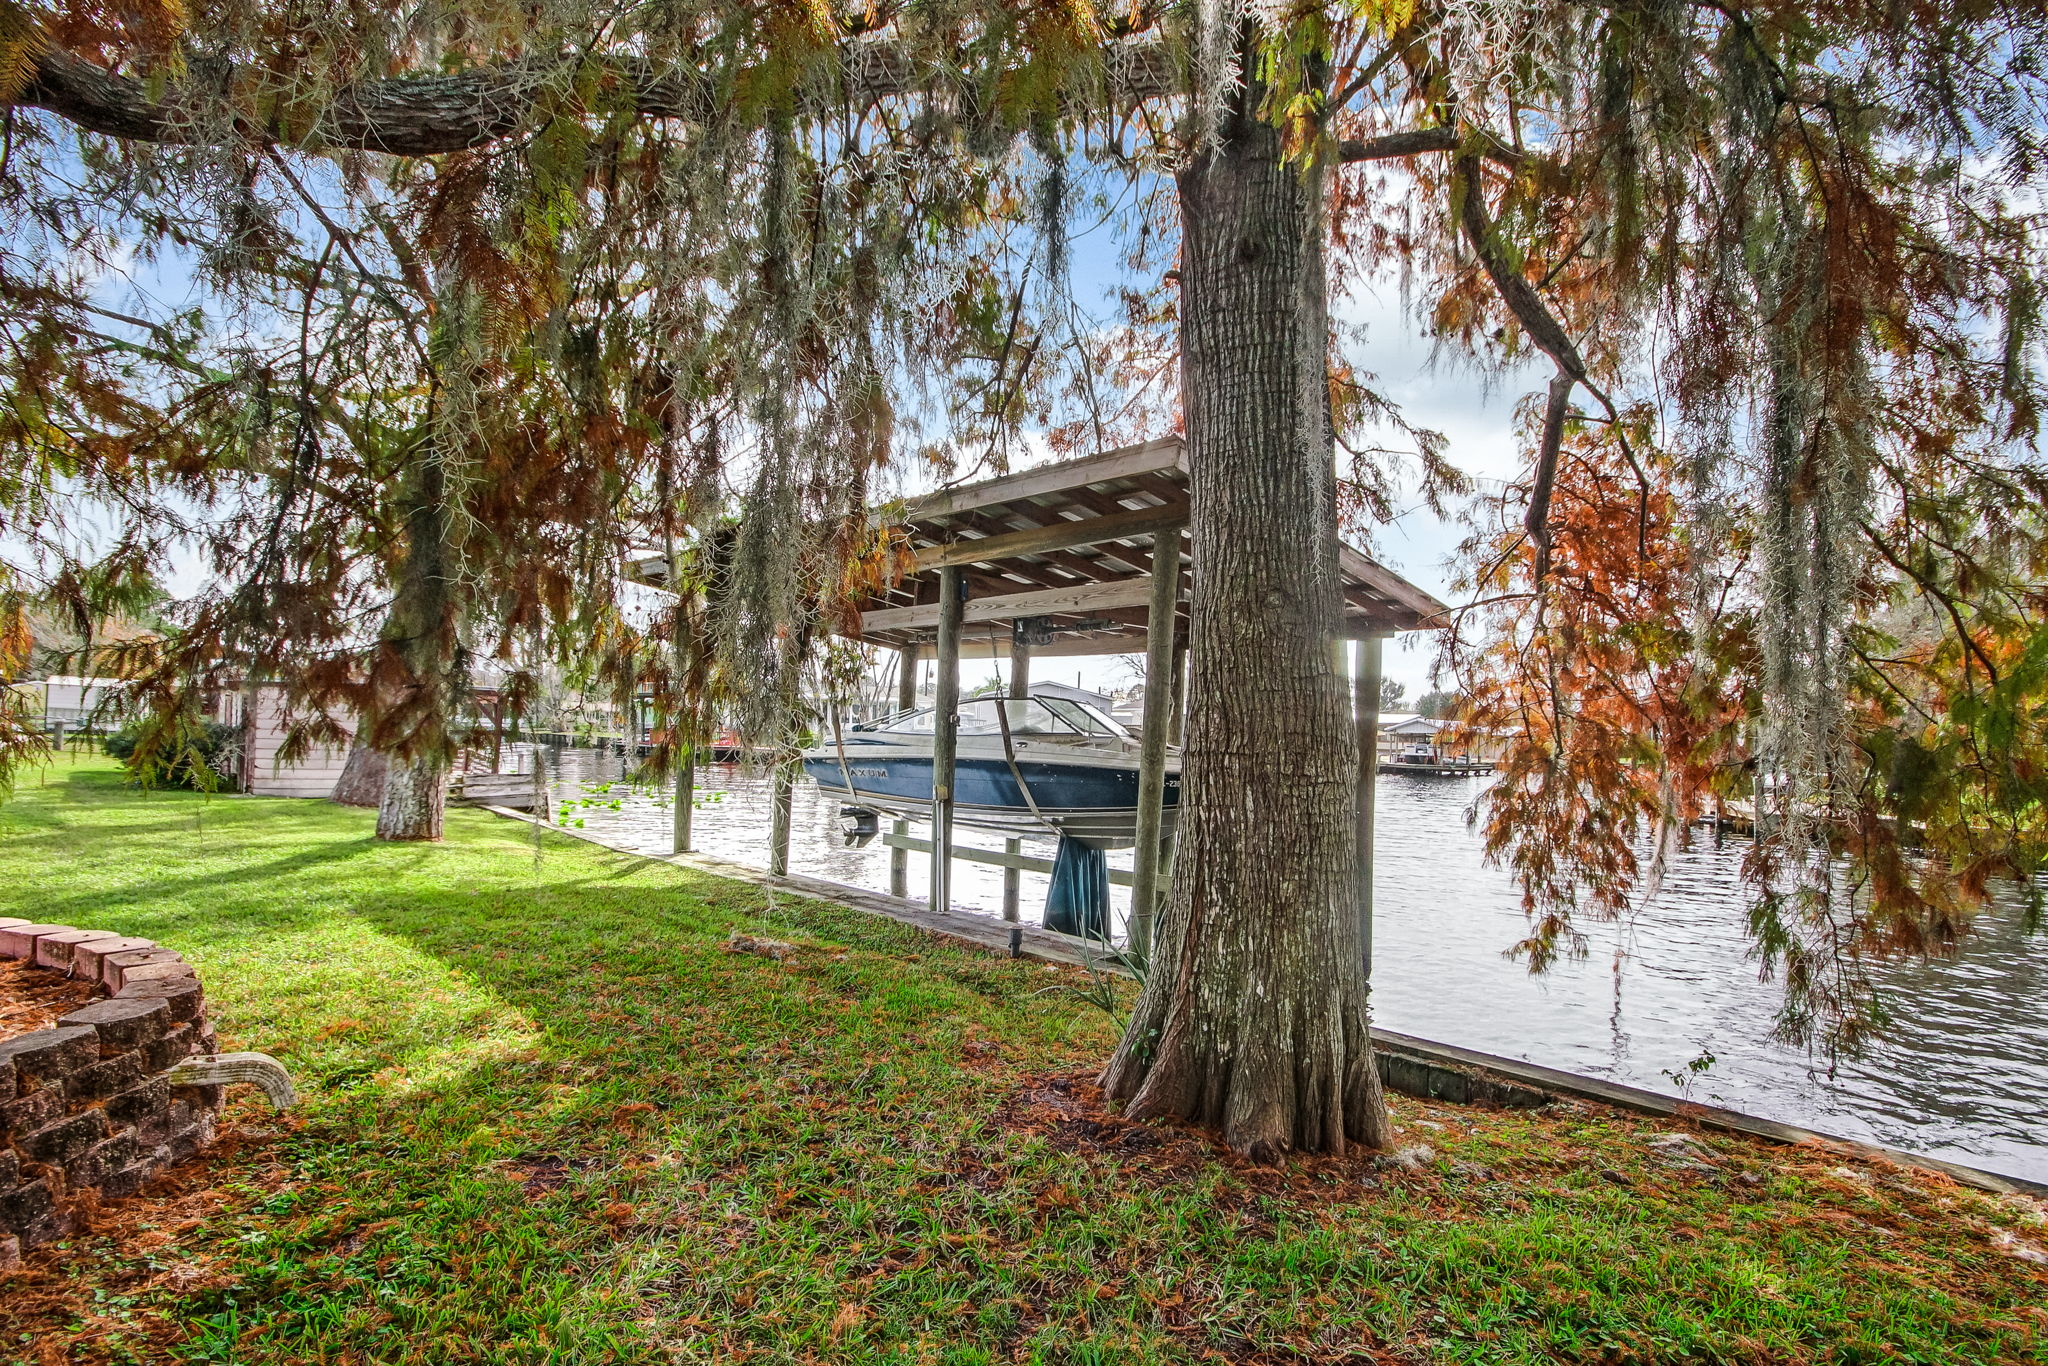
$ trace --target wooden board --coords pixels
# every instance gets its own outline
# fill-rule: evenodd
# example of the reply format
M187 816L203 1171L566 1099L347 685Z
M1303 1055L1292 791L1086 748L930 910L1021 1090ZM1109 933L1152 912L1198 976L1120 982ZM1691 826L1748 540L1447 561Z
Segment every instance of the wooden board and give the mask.
M301 798L330 798L347 762L346 746L316 745L297 762L283 763L278 758L284 739L286 719L280 690L271 685L256 688L254 704L245 717L242 732L246 749L243 774L247 791L252 795Z
M1364 585L1388 601L1431 623L1449 610L1445 604L1350 546L1340 543L1338 549L1340 574L1346 579Z
M1050 875L1054 868L1054 860L1026 854L955 845L953 849L953 858L960 860ZM882 842L889 847L928 855L932 848L931 840L891 833L884 836ZM1132 873L1111 867L1107 872L1109 882L1114 885L1130 886L1133 879Z
M898 516L883 519L898 523L957 514L964 511L1055 494L1077 484L1101 482L1182 466L1183 444L1179 437L1166 437L1083 459L1052 464L944 491L912 501Z
M915 571L963 565L991 563L1014 556L1042 554L1131 537L1177 530L1188 522L1185 504L1132 510L1118 514L1071 520L1063 519L1026 530L954 541L916 551Z
M1009 621L1019 617L1083 615L1106 608L1142 606L1150 600L1150 575L1122 580L971 599L965 605L964 620L969 623ZM861 619L862 633L936 628L940 619L940 606L936 603L864 612Z

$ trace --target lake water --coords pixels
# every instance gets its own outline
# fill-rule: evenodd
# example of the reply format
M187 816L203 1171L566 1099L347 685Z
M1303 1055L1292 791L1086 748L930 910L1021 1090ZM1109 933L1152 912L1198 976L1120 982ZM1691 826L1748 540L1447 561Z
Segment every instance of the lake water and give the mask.
M1517 895L1506 873L1486 866L1464 816L1484 780L1389 776L1380 779L1376 813L1374 1018L1392 1030L1659 1091L2038 1180L2048 1180L2048 935L2024 934L2018 909L2003 905L1979 919L1980 932L1957 961L1885 966L1877 973L1893 1023L1875 1049L1834 1067L1769 1038L1780 988L1759 980L1744 935L1744 900L1736 878L1743 841L1702 835L1674 861L1657 900L1622 922L1586 925L1592 951L1537 978L1502 953L1525 932ZM621 847L666 854L673 811L657 793L620 784L621 759L588 749L554 753L555 791L587 832ZM767 864L768 781L727 764L701 769L693 838L697 852L760 866ZM838 838L838 804L800 780L793 801L791 870L886 892L889 851L879 843L847 849ZM1001 870L957 861L954 873L956 907L999 915ZM1023 875L1023 915L1035 923L1044 902L1046 878ZM923 896L927 878L925 855L910 856L910 895ZM958 843L1000 849L1001 836L962 828ZM1026 841L1026 850L1051 858L1052 845ZM1697 1074L1686 1065L1708 1053L1715 1061ZM1120 922L1128 891L1111 889ZM1110 855L1112 866L1129 867L1128 851Z

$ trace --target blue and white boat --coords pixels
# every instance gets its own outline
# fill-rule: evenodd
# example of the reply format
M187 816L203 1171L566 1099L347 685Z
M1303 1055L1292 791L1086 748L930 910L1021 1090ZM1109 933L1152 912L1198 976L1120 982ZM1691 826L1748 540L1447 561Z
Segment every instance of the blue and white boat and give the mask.
M1095 707L1063 698L1035 696L1023 699L977 698L960 703L954 786L954 822L1015 836L1060 835L1097 849L1124 848L1136 843L1139 739ZM907 711L852 727L803 755L805 769L823 791L853 806L901 816L928 816L931 808L935 709ZM1163 834L1173 832L1181 772L1178 751L1169 750L1165 776Z

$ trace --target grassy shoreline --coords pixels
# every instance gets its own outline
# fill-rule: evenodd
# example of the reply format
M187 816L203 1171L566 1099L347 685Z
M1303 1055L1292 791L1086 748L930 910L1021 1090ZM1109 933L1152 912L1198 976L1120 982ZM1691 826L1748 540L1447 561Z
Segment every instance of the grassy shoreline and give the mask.
M975 952L872 917L542 835L477 813L451 812L445 846L376 846L369 814L312 802L134 793L105 762L61 760L0 807L0 911L159 938L198 963L224 1045L275 1053L301 1083L303 1109L283 1120L239 1101L223 1147L0 1284L0 1360L288 1362L1408 1362L2048 1362L2048 1270L2011 1252L2048 1239L2030 1202L1990 1197L1925 1174L1709 1133L1668 1152L1673 1126L1585 1104L1520 1116L1396 1101L1412 1165L1358 1160L1255 1169L1195 1136L1106 1114L1086 1080L1114 1039L1108 1020L1061 989L1066 973ZM735 930L798 943L790 963L724 951Z

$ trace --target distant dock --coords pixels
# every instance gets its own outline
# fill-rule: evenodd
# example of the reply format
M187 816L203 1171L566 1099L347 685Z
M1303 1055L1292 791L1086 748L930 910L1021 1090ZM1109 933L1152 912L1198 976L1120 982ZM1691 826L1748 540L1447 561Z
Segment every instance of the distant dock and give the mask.
M1460 758L1436 757L1425 759L1410 759L1397 757L1392 759L1382 758L1378 763L1378 773L1383 774L1397 774L1459 777L1489 774L1496 771L1496 766L1490 761Z

